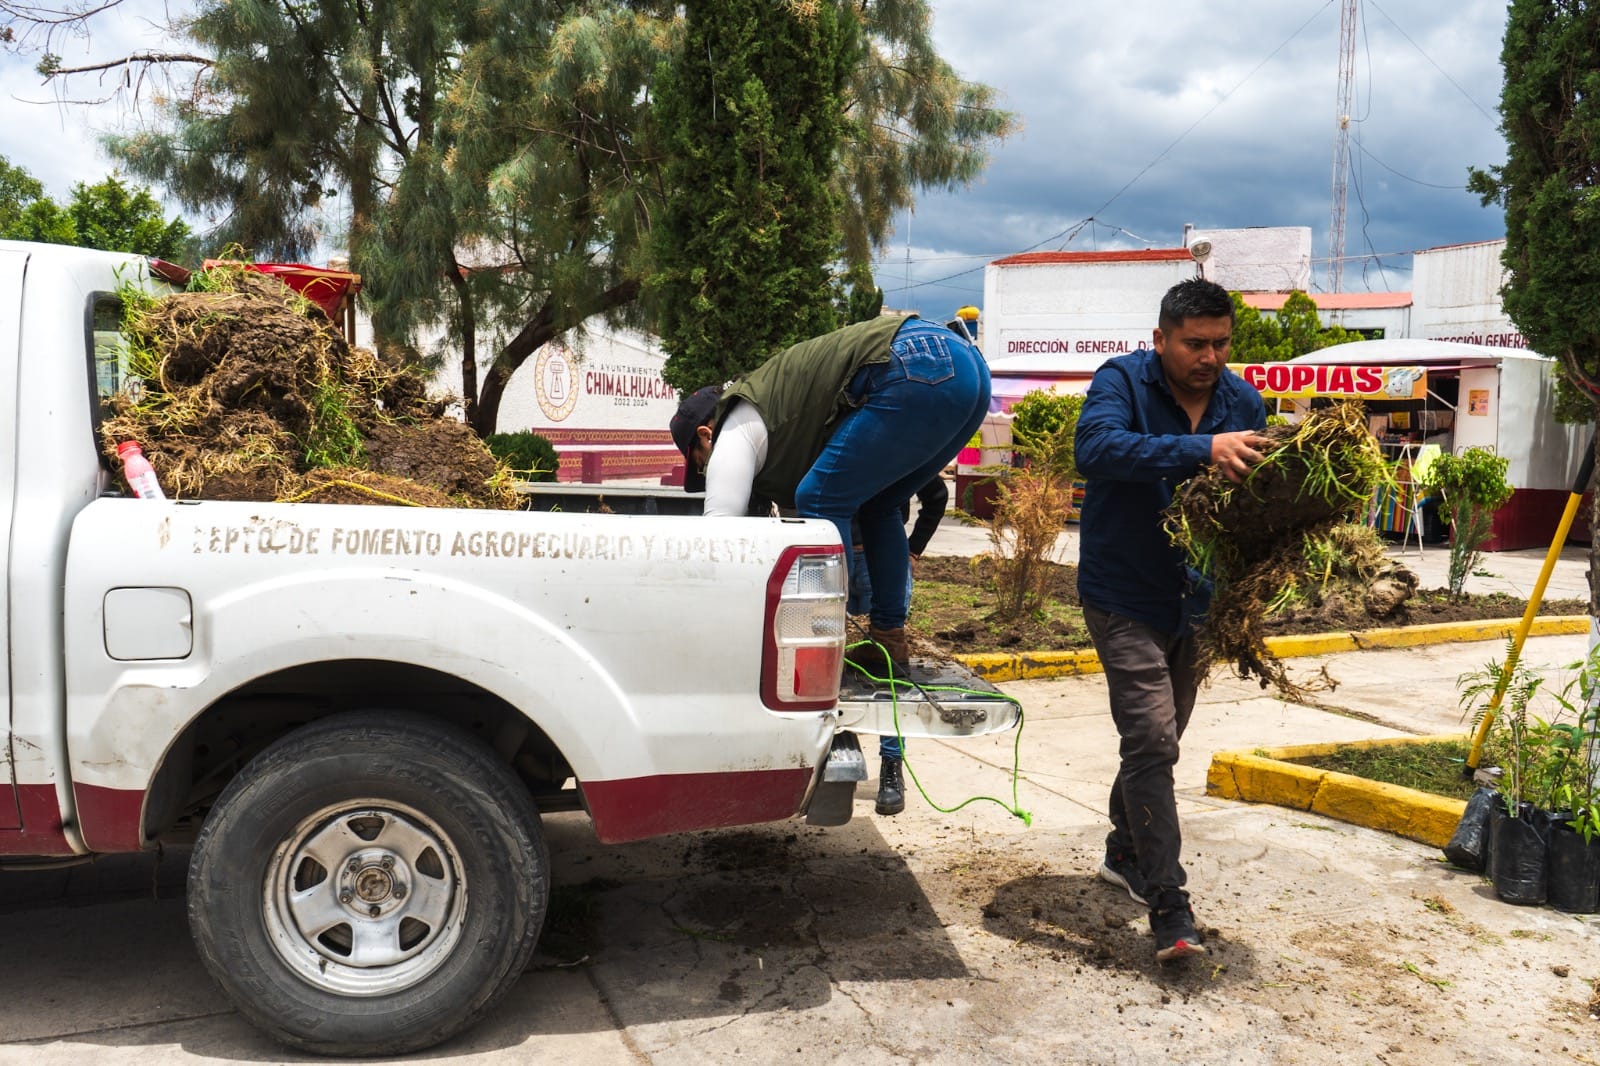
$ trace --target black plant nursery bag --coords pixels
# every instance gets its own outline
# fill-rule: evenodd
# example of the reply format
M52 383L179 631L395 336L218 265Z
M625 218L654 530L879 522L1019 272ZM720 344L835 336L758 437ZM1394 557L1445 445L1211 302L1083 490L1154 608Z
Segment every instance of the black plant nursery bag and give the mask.
M1443 849L1446 859L1455 866L1474 872L1486 871L1488 861L1491 812L1497 808L1503 811L1504 805L1499 793L1494 788L1478 788L1468 801L1464 812L1449 841Z

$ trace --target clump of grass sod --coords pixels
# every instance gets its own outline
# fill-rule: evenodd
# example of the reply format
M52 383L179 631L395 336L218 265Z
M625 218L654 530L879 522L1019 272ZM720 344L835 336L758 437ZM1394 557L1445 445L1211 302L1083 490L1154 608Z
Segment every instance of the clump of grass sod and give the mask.
M1379 486L1394 485L1394 475L1368 428L1364 411L1358 403L1342 403L1314 411L1298 424L1267 427L1265 456L1242 483L1233 483L1212 466L1182 485L1166 515L1166 531L1188 556L1192 567L1215 586L1211 606L1200 637L1203 670L1219 662L1229 662L1241 677L1255 677L1292 699L1304 695L1305 687L1295 683L1265 645L1265 621L1274 612L1315 596L1329 578L1328 547L1335 530L1363 511Z

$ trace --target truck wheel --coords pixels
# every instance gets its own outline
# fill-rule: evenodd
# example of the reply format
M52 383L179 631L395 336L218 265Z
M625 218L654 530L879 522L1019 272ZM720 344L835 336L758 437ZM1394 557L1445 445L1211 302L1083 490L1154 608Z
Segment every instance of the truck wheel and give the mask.
M548 857L534 804L519 779L477 738L415 714L360 712L327 718L283 738L252 760L224 791L195 842L188 878L188 914L203 963L243 1015L281 1041L309 1052L346 1055L400 1054L432 1046L467 1027L491 1009L519 978L537 941L549 895Z

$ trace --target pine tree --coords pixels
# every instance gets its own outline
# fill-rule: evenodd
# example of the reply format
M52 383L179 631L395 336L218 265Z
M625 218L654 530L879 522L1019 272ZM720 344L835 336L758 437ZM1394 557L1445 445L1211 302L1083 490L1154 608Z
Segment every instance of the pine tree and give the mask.
M894 215L913 206L918 192L929 188L958 189L978 179L988 161L988 147L1018 129L1016 115L997 107L998 93L987 85L964 81L936 50L932 38L932 5L926 0L840 0L841 12L858 22L863 47L851 69L845 98L846 144L836 177L844 196L844 256L850 265L865 265L890 236Z

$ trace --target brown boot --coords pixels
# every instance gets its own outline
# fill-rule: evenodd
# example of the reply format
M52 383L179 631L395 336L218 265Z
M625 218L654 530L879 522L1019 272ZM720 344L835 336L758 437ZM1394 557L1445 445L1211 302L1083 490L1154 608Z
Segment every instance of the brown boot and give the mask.
M893 676L898 679L908 675L910 654L908 640L903 626L886 630L869 624L869 638L881 646L891 661L893 668Z
M860 674L870 679L887 677L889 666L883 654L876 645L869 641L856 642L854 646L847 649L841 676L847 682L853 675Z

